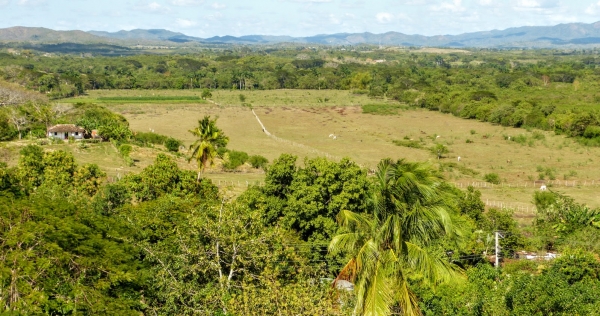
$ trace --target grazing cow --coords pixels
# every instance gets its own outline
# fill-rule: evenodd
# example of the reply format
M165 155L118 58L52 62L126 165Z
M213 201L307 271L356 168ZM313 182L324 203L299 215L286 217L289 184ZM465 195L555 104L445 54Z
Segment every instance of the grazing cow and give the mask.
M333 133L328 136L330 138L335 136Z
M546 191L547 189L546 185L541 185L540 190L542 191Z
M459 155L457 158L458 162L462 161L461 160L461 158Z
M436 139L441 137L442 136L438 135L437 134Z
M507 159L507 162L508 164L512 164L512 161L509 159Z

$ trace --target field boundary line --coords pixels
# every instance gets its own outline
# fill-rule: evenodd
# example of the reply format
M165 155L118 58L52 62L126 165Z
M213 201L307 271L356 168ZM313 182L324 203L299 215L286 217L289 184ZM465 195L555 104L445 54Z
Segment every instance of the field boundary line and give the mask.
M329 159L335 160L336 161L340 161L341 159L340 157L336 156L315 148L299 143L278 137L270 133L266 128L258 116L252 108L251 110L262 129L263 132L269 137L279 142L288 144L294 147L302 148L310 152L315 154L324 156ZM362 165L358 165L362 167Z

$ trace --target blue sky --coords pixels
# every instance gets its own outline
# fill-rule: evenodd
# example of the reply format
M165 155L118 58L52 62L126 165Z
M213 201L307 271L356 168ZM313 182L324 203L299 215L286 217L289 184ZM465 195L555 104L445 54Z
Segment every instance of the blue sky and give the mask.
M600 21L600 1L554 0L393 0L251 0L243 1L221 0L43 0L0 0L0 28L15 26L32 26L63 30L73 29L114 31L141 28L162 28L194 36L205 37L228 35L238 36L251 34L304 36L345 32L364 32L383 33L389 31L427 35L456 34L529 25L553 25L561 23L577 22L590 23Z

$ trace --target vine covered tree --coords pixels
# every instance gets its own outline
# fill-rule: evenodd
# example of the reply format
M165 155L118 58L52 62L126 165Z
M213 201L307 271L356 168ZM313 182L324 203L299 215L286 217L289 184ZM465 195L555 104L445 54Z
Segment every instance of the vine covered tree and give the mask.
M446 260L431 253L428 247L445 237L455 239L461 235L460 227L452 219L453 208L451 204L452 195L443 190L443 179L426 164L417 162L411 163L400 160L395 162L388 159L380 161L376 175L375 185L370 212L363 214L342 210L338 216L340 226L345 230L333 238L329 246L330 253L348 253L351 258L335 280L347 280L355 283L356 302L355 315L390 315L395 308L399 308L403 315L420 315L417 299L408 282L408 274L417 273L433 284L446 280L456 274L456 268Z
M188 162L195 160L198 165L198 174L197 181L199 181L202 173L208 164L212 164L214 159L217 154L217 149L221 147L225 147L230 139L223 133L223 131L216 126L216 118L211 120L210 116L205 116L203 119L198 121L198 127L188 131L197 138L196 140L189 148L191 152Z

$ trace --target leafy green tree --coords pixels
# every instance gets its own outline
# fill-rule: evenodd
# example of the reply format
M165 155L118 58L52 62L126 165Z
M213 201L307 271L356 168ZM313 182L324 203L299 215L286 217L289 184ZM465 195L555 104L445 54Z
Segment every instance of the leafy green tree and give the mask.
M269 161L268 160L268 159L260 155L253 155L248 158L249 163L251 164L253 168L260 169L258 168L266 169L266 167Z
M179 151L179 147L182 145L182 142L174 138L170 137L166 139L164 143L166 149L171 152L177 152Z
M397 305L403 315L420 315L418 301L408 282L408 274L419 273L426 280L434 284L441 281L447 280L456 275L456 267L443 258L431 253L427 247L444 236L455 238L460 234L460 228L451 219L453 197L440 189L444 180L428 165L421 163L410 163L402 160L395 162L388 159L380 161L376 173L376 181L372 201L372 207L367 214L360 214L342 209L339 215L339 223L345 231L335 236L330 243L329 250L334 253L343 252L350 254L350 259L338 276L337 280L345 279L355 282L356 304L355 313L363 315L389 315Z
M479 221L482 217L482 215L485 210L485 205L481 198L481 193L479 190L475 190L472 186L468 186L467 190L459 201L458 206L461 212L462 213L467 215L475 221Z
M441 159L445 154L449 153L449 149L444 145L439 143L437 144L431 148L431 152L436 155L437 159Z
M210 90L206 88L202 90L201 97L203 99L211 98L212 96L212 94Z
M191 154L187 161L189 162L195 160L198 166L198 172L197 181L199 181L202 173L208 164L212 164L217 152L217 149L221 147L226 147L229 139L216 125L216 119L211 119L206 115L203 119L198 121L198 127L189 131L196 139L194 143L190 147Z
M101 170L96 164L86 164L76 169L74 173L73 178L73 184L77 192L83 193L91 197L97 193L101 186L107 174Z
M43 159L44 167L44 184L54 186L59 186L62 188L72 188L73 182L73 176L77 167L73 155L64 151L58 151L46 152Z
M164 154L159 154L156 159L154 164L148 166L138 174L133 174L126 176L123 180L132 195L138 201L149 201L165 195L177 196L184 197L195 196L200 199L206 199L210 200L216 198L218 190L209 179L196 180L192 171L178 169L177 163Z
M16 176L19 181L23 191L26 193L30 192L34 188L40 186L43 180L44 166L44 153L42 147L35 145L28 145L20 150L20 156L16 172Z

